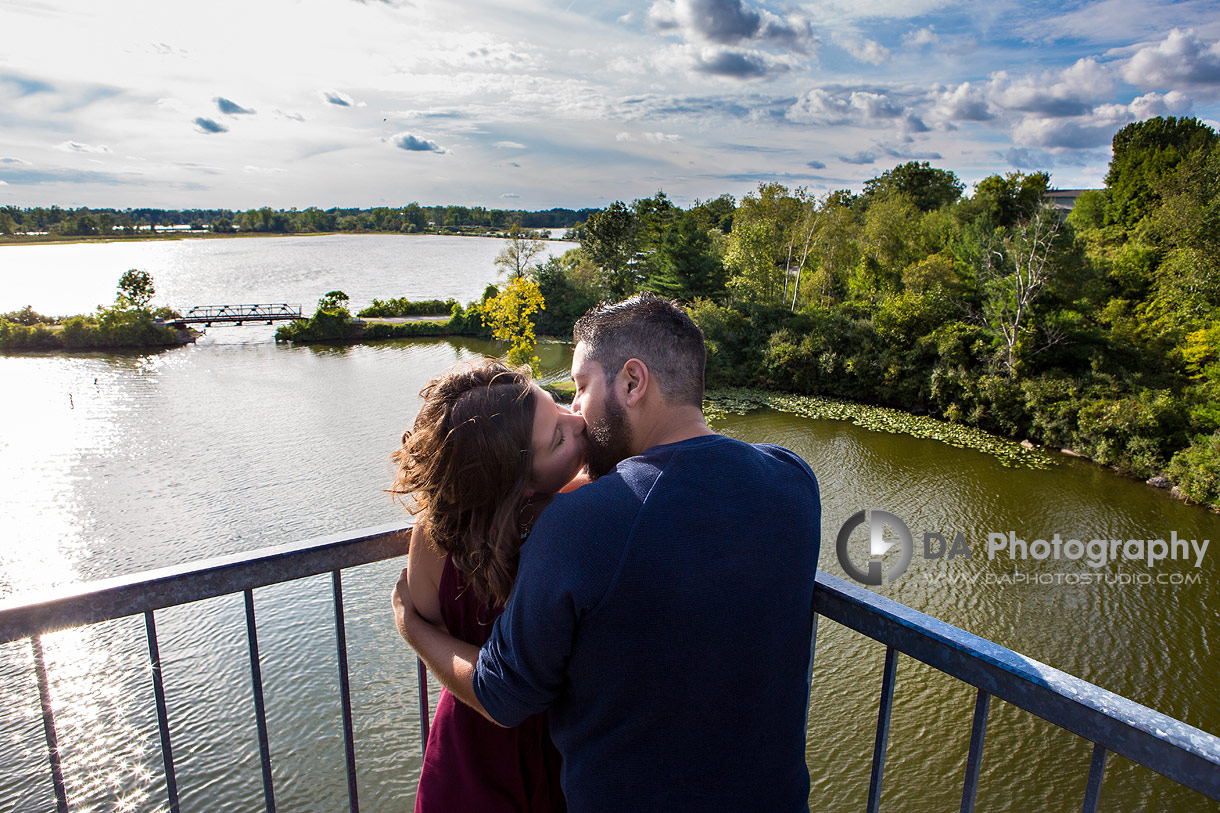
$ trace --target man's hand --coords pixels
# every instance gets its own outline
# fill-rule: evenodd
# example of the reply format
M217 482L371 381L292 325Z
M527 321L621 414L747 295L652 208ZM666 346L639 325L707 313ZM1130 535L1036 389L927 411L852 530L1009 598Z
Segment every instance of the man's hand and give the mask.
M419 615L411 599L407 584L407 570L403 569L391 596L396 625L401 636L415 651L435 677L456 697L492 722L498 724L485 710L473 692L473 677L479 653L479 648L454 638Z

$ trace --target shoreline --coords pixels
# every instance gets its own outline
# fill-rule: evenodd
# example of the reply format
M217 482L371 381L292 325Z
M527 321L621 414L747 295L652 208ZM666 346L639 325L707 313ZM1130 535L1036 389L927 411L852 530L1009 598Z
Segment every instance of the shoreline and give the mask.
M153 235L146 233L127 235L82 235L64 236L40 235L27 237L23 235L0 235L0 249L7 246L39 246L69 244L95 244L194 240L303 237L316 237L342 235L360 236L375 235L406 237L433 236L508 239L502 232L462 232L420 231L411 233L361 230L353 231L336 231L319 232L291 232L279 233L257 232L175 234L170 232ZM559 237L535 237L543 242L577 242Z

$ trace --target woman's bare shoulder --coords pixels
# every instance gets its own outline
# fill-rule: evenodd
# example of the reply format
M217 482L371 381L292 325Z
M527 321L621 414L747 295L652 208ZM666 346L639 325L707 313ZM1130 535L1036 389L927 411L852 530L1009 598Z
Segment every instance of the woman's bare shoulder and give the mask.
M433 547L428 538L426 529L427 517L421 514L417 519L413 528L408 555L408 587L412 600L421 616L433 624L443 624L440 611L439 588L447 554Z

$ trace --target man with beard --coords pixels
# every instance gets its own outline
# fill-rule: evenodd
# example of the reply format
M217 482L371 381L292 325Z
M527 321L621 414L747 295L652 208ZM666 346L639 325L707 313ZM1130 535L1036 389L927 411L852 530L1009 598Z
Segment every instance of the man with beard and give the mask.
M820 542L820 503L816 480L804 460L780 446L745 443L713 433L701 415L705 354L703 335L681 306L646 294L592 309L576 323L572 374L577 386L573 408L587 423L589 484L557 499L543 512L522 549L514 592L482 650L457 641L417 616L401 583L393 598L399 630L442 683L459 698L500 725L512 726L531 715L548 709L553 739L563 757L563 788L571 811L807 810L809 780L805 757L805 724L808 710L812 597Z

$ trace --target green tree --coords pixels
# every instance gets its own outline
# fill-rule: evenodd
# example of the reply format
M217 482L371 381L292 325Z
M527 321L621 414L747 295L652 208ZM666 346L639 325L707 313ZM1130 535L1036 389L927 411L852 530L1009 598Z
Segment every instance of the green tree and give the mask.
M860 228L849 197L838 193L833 193L824 199L820 205L812 234L810 262L814 265L812 280L813 295L819 304L826 306L842 301L845 292L847 275L859 259Z
M1106 192L1102 190L1085 190L1077 199L1072 209L1067 216L1067 222L1077 231L1102 228L1105 224L1108 201Z
M777 302L782 293L780 286L779 270L774 260L775 234L774 224L758 219L745 220L738 218L728 241L724 263L730 274L727 285L732 298L750 302L769 303Z
M602 284L616 299L628 296L637 290L633 266L637 242L638 216L621 201L616 201L605 209L591 214L586 223L581 245L586 254L602 271Z
M659 235L654 253L650 259L648 285L653 291L675 299L690 301L698 297L719 298L723 296L726 279L723 263L717 253L715 243L708 229L703 225L700 217L691 210L678 215L668 229Z
M575 248L558 257L553 256L534 268L532 275L547 305L546 309L536 314L536 329L543 334L570 337L575 321L598 302L609 298L608 293L598 285L598 268L584 256L583 249Z
M953 172L931 167L927 161L921 162L912 161L898 166L866 182L864 186L864 196L871 201L892 193L901 193L906 195L916 207L923 211L930 211L955 202L961 196L964 186Z
M544 251L546 247L543 241L532 238L531 233L522 230L519 225L514 224L510 231L506 246L496 257L494 261L500 272L507 274L509 279L524 277L533 259Z
M345 315L350 315L348 311L349 297L342 290L335 290L325 294L317 303L317 311L321 312L338 313Z
M1217 142L1217 132L1195 118L1157 117L1125 126L1116 133L1112 141L1113 154L1105 181L1110 195L1109 222L1131 229L1155 209L1160 200L1158 185L1177 165L1197 150L1209 148Z
M1042 204L1043 197L1049 187L1050 176L1045 171L1028 174L1014 172L1002 177L998 174L986 177L976 184L973 202L977 210L996 226L1007 228L1031 216Z
M733 220L737 207L734 198L728 194L723 194L717 198L707 201L696 200L695 204L689 211L699 218L701 224L706 229L716 228L726 235L731 233Z
M130 269L120 277L116 299L116 306L122 309L146 309L155 295L155 290L152 276L148 272L135 269Z

